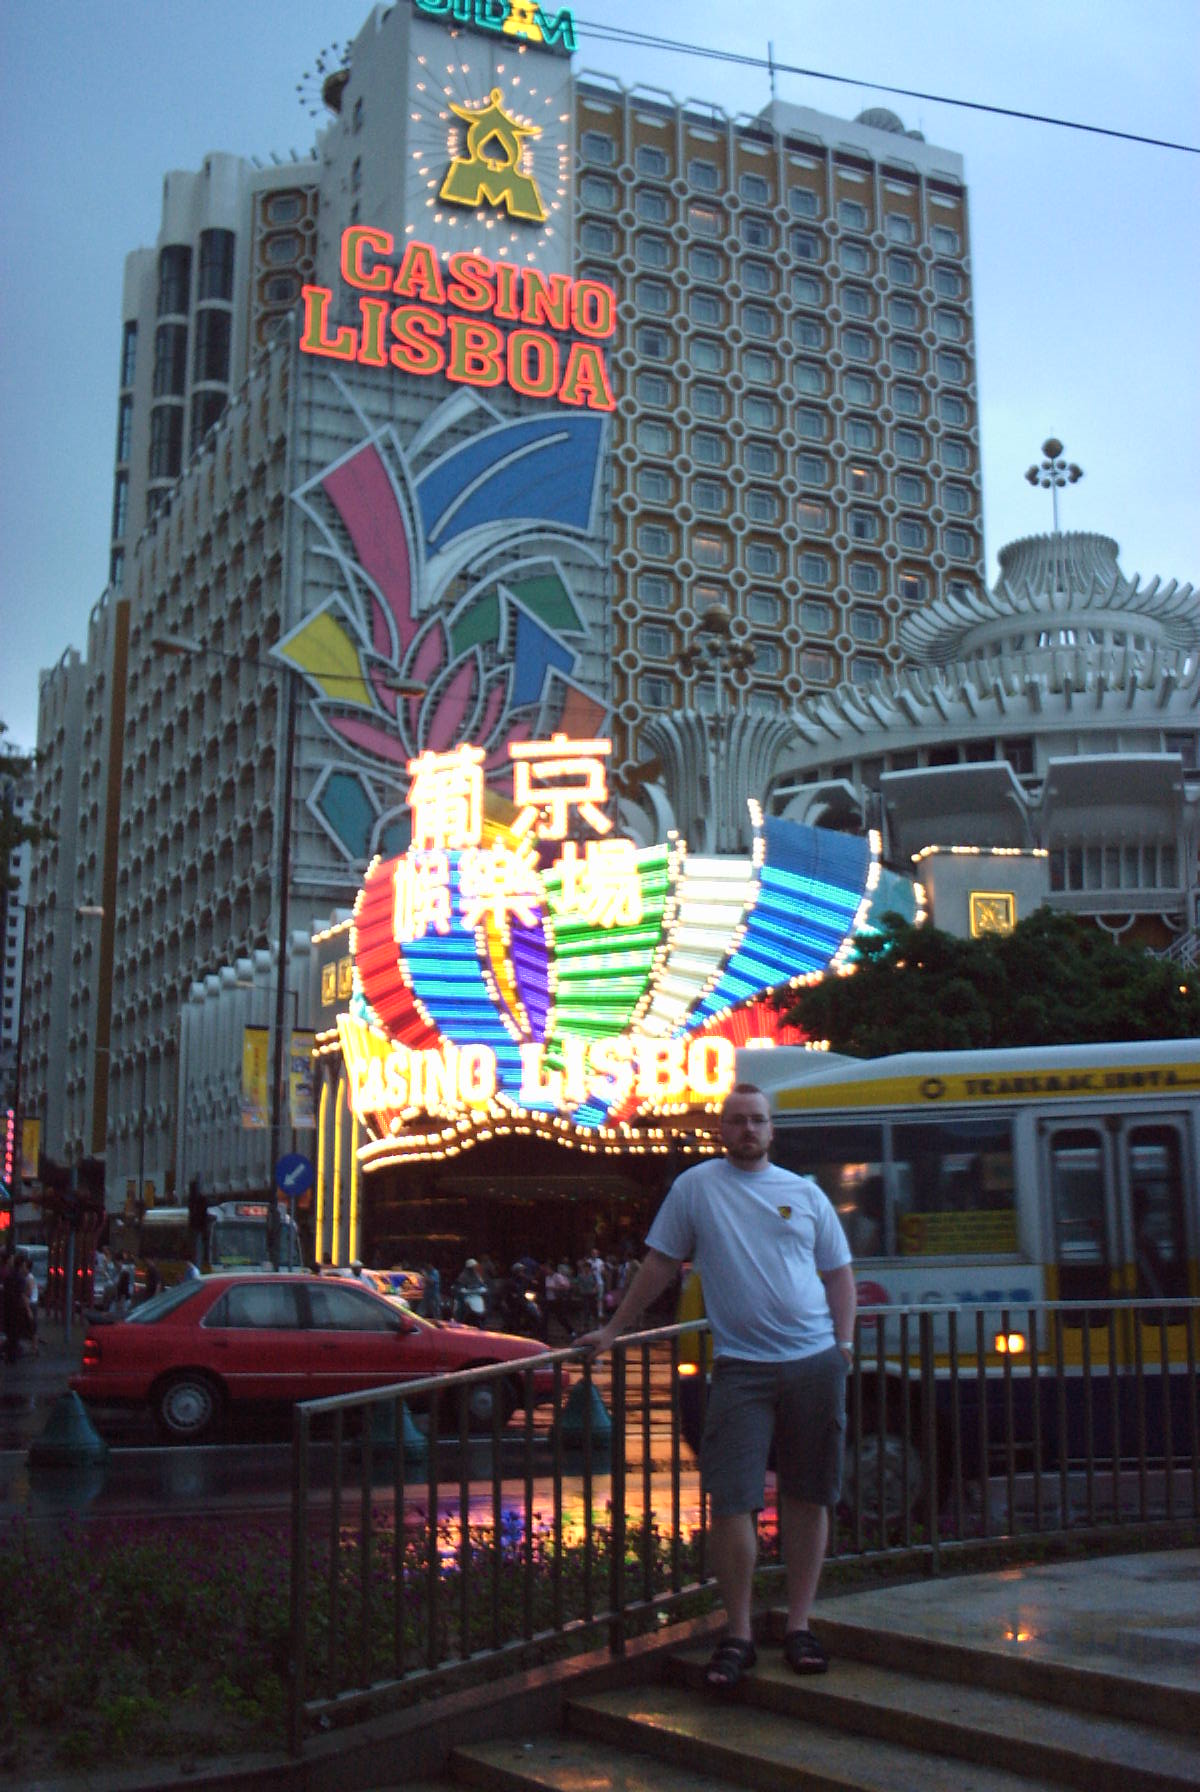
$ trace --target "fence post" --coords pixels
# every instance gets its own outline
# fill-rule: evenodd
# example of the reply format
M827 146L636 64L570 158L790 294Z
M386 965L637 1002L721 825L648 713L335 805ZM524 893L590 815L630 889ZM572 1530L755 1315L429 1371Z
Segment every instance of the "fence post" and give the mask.
M625 1652L625 1466L626 1444L626 1348L619 1341L613 1348L611 1396L613 1427L617 1434L612 1456L610 1490L610 1593L609 1646L611 1655L623 1656Z
M940 1573L940 1540L939 1536L937 1427L933 1327L933 1314L923 1310L919 1317L919 1333L921 1366L922 1456L928 1531L930 1546L930 1574Z

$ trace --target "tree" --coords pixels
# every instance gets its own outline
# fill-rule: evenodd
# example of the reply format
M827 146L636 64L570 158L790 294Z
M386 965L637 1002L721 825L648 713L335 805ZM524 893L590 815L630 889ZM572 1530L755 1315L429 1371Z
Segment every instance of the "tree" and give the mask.
M828 974L818 983L789 994L781 1004L785 1019L840 1052L864 1058L911 1050L960 1050L1200 1036L1200 979L1138 947L1121 945L1096 926L1042 907L1007 934L963 940L928 926L915 926L892 914L884 917L882 930L857 942L853 975Z

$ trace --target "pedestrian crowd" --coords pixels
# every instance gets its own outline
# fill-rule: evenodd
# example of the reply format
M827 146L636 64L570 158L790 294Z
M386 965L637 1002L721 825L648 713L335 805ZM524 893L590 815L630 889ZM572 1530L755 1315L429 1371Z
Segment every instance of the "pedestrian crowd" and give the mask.
M460 1323L536 1336L557 1347L568 1343L578 1335L599 1325L616 1307L639 1266L631 1244L626 1244L619 1254L604 1255L597 1247L575 1260L539 1260L528 1253L517 1258L506 1272L489 1257L469 1257L450 1287L447 1299L441 1300L439 1277L433 1299L422 1301L422 1310L432 1317L448 1317ZM424 1270L427 1297L436 1270Z

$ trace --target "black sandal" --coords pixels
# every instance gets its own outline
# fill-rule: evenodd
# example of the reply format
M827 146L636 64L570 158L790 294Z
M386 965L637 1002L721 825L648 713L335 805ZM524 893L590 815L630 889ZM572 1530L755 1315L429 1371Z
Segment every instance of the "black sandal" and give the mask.
M784 1637L783 1652L785 1662L797 1674L818 1674L828 1672L829 1662L828 1654L809 1629L791 1631Z
M729 1693L738 1686L744 1674L755 1665L757 1658L755 1643L751 1640L724 1638L716 1648L705 1669L705 1686L711 1692L721 1694Z

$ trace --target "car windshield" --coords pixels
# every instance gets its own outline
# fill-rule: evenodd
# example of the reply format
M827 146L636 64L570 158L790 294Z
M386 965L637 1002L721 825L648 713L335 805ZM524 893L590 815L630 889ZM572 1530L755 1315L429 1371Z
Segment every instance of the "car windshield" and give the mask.
M162 1290L132 1310L127 1317L126 1323L152 1324L178 1309L204 1292L205 1284L199 1280L186 1280Z

